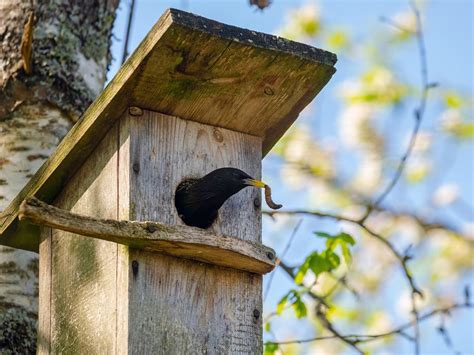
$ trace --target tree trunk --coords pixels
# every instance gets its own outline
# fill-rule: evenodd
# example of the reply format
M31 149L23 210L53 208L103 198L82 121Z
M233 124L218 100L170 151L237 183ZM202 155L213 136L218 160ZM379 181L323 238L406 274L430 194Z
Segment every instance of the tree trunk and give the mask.
M111 58L109 50L113 20L118 0L69 0L41 1L8 0L0 2L0 210L4 209L50 154L74 123L102 89L105 81L107 67ZM38 258L36 254L0 246L0 353L33 353L36 347L36 328L38 292Z

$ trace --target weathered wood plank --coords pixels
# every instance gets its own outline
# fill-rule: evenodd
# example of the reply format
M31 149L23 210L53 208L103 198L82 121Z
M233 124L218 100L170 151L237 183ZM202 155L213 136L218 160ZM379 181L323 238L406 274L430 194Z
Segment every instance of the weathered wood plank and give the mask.
M76 214L49 205L35 198L27 198L20 206L19 220L26 219L35 224L102 240L110 241L146 251L157 252L179 257L250 272L261 274L269 272L275 267L275 251L258 243L254 243L227 236L216 235L197 228L179 225L175 226L154 222L141 222L100 219Z
M130 250L130 262L133 271L129 274L129 349L137 354L158 352L165 354L184 354L188 353L207 354L262 353L261 292L262 279L260 275L253 274L135 250ZM169 224L183 225L174 208L174 192L178 184L185 178L200 177L218 167L229 166L240 168L256 178L260 178L261 138L221 129L152 112L146 112L142 117L130 117L130 160L129 164L130 180L130 219L143 221L154 220ZM209 229L217 234L231 235L238 239L259 243L261 236L261 210L255 207L253 199L260 199L261 190L255 189L244 189L225 203L215 224Z
M117 291L116 287L117 271L117 244L98 240L53 229L51 269L52 279L51 306L51 353L66 354L82 353L101 354L111 354L116 352L116 317ZM109 132L64 188L54 205L75 213L102 218L117 218L117 142L118 124Z
M49 204L54 200L68 179L94 149L99 141L128 106L138 106L190 120L257 136L263 140L262 151L265 155L303 109L321 89L334 73L335 55L315 48L276 37L223 24L173 9L164 14L103 92L69 133L54 153L0 216L0 244L38 251L39 233L37 228L28 228L17 222L18 205L28 196L35 196Z
M117 293L117 309L116 322L117 326L116 335L116 344L117 354L128 354L129 332L128 333L129 323L129 283L132 272L130 262L129 247L124 245L117 244L117 283L116 287ZM123 114L119 122L119 127L117 137L118 144L117 145L118 163L117 168L118 172L117 189L117 219L122 220L128 219L130 215L130 173L131 169L129 148L130 146L129 124L130 116L127 114Z
M37 343L37 354L50 354L51 325L51 286L52 288L51 261L52 251L51 247L52 233L51 228L43 227L41 229L40 257L39 264L39 277L41 281L39 284L39 311Z

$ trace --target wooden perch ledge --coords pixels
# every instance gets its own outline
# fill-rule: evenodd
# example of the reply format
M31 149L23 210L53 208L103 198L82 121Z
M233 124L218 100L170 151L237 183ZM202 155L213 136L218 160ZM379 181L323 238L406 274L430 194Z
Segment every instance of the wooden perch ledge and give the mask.
M99 239L127 245L133 248L170 255L259 274L265 274L274 269L276 257L274 251L266 246L230 237L215 235L200 229L186 226L172 226L155 222L119 221L115 220L101 219L79 215L47 204L33 197L24 200L20 206L19 215L20 220L27 220L36 225L41 225Z

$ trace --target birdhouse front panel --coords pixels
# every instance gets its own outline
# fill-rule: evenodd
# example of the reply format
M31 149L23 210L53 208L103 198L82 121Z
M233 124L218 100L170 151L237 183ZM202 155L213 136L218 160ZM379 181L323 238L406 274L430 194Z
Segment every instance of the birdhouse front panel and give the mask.
M261 348L261 296L262 276L142 251L130 250L128 265L136 263L137 269L129 274L129 297L134 309L129 309L129 330L130 348L137 349L139 353L148 353L161 346L165 351L187 353L195 346L197 353L248 353ZM261 138L145 110L141 116L128 115L123 120L119 136L127 137L119 152L120 161L129 165L119 166L119 171L129 171L129 178L119 184L119 196L128 196L130 216L126 219L159 221L170 224L184 224L177 212L174 198L176 189L183 180L199 178L218 168L227 167L239 168L258 180L261 174ZM208 230L212 232L255 242L261 242L261 216L260 207L261 189L248 187L233 196L224 203L215 222ZM139 343L136 334L150 331L149 342ZM182 339L180 347L176 349L175 337ZM128 190L122 194L122 187Z
M130 153L131 164L130 179L130 193L137 201L131 205L131 219L160 221L169 224L185 224L179 216L175 206L175 190L183 180L201 178L208 173L218 168L231 167L240 169L256 179L261 179L261 138L224 129L145 110L143 115L139 117L129 115ZM219 210L218 217L209 230L213 232L256 242L261 242L261 191L256 188L247 187L228 199ZM202 208L206 208L205 200L208 196L202 196ZM214 188L209 185L209 191Z

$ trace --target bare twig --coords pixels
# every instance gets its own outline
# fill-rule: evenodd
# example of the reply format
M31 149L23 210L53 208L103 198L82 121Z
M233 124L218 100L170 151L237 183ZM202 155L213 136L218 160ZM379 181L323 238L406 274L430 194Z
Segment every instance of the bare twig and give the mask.
M350 339L344 338L335 328L331 322L327 318L324 311L322 305L328 310L329 306L325 300L324 297L320 296L308 289L306 293L309 296L314 300L317 301L316 311L316 315L320 322L323 327L333 334L333 337L339 339L343 342L350 346L361 354L365 354L362 350L358 348L355 342ZM295 279L296 275L293 268L289 267L282 261L280 265L285 272L293 279Z
M295 215L308 215L323 218L328 218L333 219L339 221L344 221L349 222L355 224L359 226L373 237L378 240L386 246L400 263L406 279L408 281L413 293L417 294L422 296L422 293L415 284L415 282L406 264L409 258L399 253L395 248L392 243L385 238L368 227L365 223L358 220L338 215L332 214L328 214L315 211L301 210L293 210L289 211L276 211L266 212L265 214L272 216L276 214Z
M123 48L122 63L123 64L127 58L129 53L128 48L129 41L133 19L135 6L135 0L131 0L129 11L129 14L127 22L127 26L126 30L124 46Z
M364 335L362 334L332 335L316 337L305 339L300 339L277 342L268 342L271 343L280 345L299 344L323 340L335 339L341 337L348 339L357 344L371 342L383 338L396 335L402 336L410 341L414 341L415 339L404 332L406 330L414 327L414 321L410 321L400 326L386 332L375 334ZM418 317L418 322L422 322L431 318L439 314L447 314L455 310L463 309L474 308L474 305L470 303L456 303L446 307L437 308Z
M284 259L285 256L291 246L292 243L304 219L300 219L295 226L291 235L285 247L282 252L283 253L279 256L279 260ZM265 301L269 293L273 280L276 271L279 263L278 262L276 267L271 274L268 281L264 294L263 300Z
M293 210L273 211L263 211L262 213L271 217L274 217L274 215L306 215L324 218L332 219L338 221L345 221L353 223L359 224L359 220L358 220L340 215L329 213L322 212L318 211L312 211L300 209Z
M380 21L402 32L405 32L410 34L414 34L414 31L410 29L406 28L398 23L384 16L380 16Z
M366 213L362 219L363 222L369 215L375 206L377 206L382 203L398 182L404 170L406 163L410 156L414 147L419 129L424 116L429 90L436 85L428 83L428 68L426 52L422 27L419 11L414 1L411 1L411 6L416 18L416 29L415 34L417 41L420 61L421 81L422 94L418 106L414 111L415 124L406 150L400 161L393 177L386 187L368 208Z
M419 214L415 211L396 210L387 206L371 206L372 211L382 212L386 212L395 217L408 217L412 218L426 231L434 229L443 229L452 233L450 235L459 237L460 230L443 220L432 220L425 216ZM366 207L371 205L371 202L366 198L355 191L347 188L344 183L334 178L322 179L332 187L343 193L354 204ZM325 217L336 220L346 220L350 222L356 218L351 219L340 215L316 211L312 211L313 216L317 214L321 217ZM293 162L288 165L293 165L312 176L311 169L303 163L295 163ZM365 217L366 212L356 219L363 221L368 217ZM273 216L272 211L265 211L262 213ZM470 241L465 238L462 238L463 242L474 243L474 241Z

